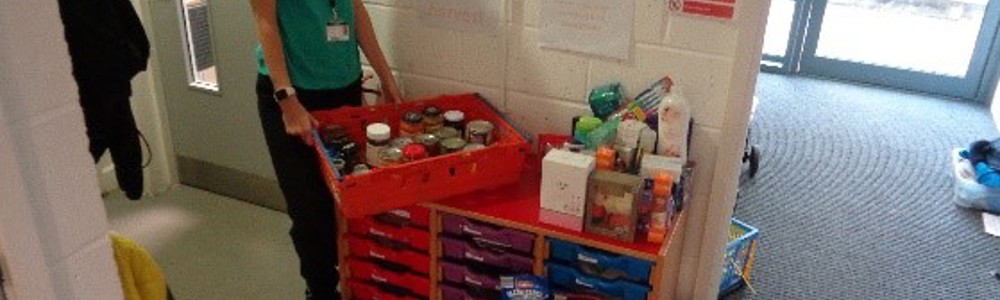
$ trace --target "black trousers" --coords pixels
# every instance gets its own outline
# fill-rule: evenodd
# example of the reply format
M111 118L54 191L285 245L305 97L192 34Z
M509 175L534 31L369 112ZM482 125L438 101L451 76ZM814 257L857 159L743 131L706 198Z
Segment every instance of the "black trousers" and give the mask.
M106 151L110 151L112 159L115 164L116 178L120 187L129 199L136 200L142 196L143 187L142 152L139 137L139 132L130 106L131 88L129 80L106 80L96 84L78 80L80 103L85 117L86 131L89 141L89 150L96 163Z
M297 253L300 259L300 271L307 284L312 299L321 300L340 299L336 290L339 279L339 274L336 269L337 263L336 223L334 209L334 200L323 179L319 166L315 150L302 142L300 138L286 134L281 111L273 96L274 88L269 77L259 75L256 88L260 118L271 159L278 181L288 207L288 213L292 220L291 236ZM360 106L363 101L360 80L342 89L330 90L306 90L295 88L299 100L308 111L329 110L344 106Z

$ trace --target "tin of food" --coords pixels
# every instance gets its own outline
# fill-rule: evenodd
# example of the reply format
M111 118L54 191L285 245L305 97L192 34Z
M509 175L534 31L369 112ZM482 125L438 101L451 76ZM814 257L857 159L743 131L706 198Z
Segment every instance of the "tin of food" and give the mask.
M486 146L482 144L474 143L468 143L462 150L469 151L482 149L487 147Z
M445 139L460 137L461 135L460 131L454 128L448 127L443 127L432 133L432 134L437 137L442 141L447 140Z
M382 150L379 154L379 158L382 163L382 166L386 166L385 167L397 165L402 163L404 159L403 153L401 149L393 147L389 147Z
M359 164L354 166L351 175L359 175L363 174L371 172L370 171L370 167L364 164Z
M413 143L414 143L414 139L410 137L401 137L399 138L393 139L389 142L388 146L390 147L397 148L402 148Z
M465 126L464 122L465 120L465 116L463 112L459 110L450 110L444 113L445 122L444 126L453 128L459 131L463 130Z
M457 137L446 139L441 141L441 149L444 154L454 153L463 150L467 143L466 141L462 139Z
M428 156L433 156L438 155L440 146L440 139L436 136L432 134L424 134L413 137L415 143L423 145L426 149Z
M471 143L475 143L482 144L487 146L491 144L493 140L493 133L495 126L490 122L483 120L476 120L468 122L465 134L466 140Z

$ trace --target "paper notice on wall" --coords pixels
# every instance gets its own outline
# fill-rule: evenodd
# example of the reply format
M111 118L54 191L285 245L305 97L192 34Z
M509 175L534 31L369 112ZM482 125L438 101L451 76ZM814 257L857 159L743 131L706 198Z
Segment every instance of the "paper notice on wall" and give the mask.
M688 14L726 20L731 20L735 17L737 0L669 0L668 5L668 9L673 12Z
M628 59L632 43L634 0L617 1L599 0L543 0L541 4L541 12L542 24L540 42L542 47L572 51L620 59Z
M493 0L420 0L418 5L421 17L421 21L424 26L465 32L496 33L503 9L502 5L503 1Z

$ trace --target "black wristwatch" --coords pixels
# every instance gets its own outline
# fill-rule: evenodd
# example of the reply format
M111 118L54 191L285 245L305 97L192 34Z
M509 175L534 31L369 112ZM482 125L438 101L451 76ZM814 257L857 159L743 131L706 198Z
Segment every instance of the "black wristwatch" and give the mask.
M288 98L296 94L294 88L290 87L286 87L284 88L276 89L274 93L274 97L275 101L279 103Z

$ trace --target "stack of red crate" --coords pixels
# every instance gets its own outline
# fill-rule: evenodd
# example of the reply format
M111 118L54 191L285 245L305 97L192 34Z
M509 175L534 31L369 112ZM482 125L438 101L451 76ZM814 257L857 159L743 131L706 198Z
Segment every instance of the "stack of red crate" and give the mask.
M346 281L354 299L368 300L407 299L428 299L430 295L430 286L429 273L431 261L430 256L430 210L419 206L412 206L373 216L348 220L346 241L348 248L348 256L346 262L350 279Z

